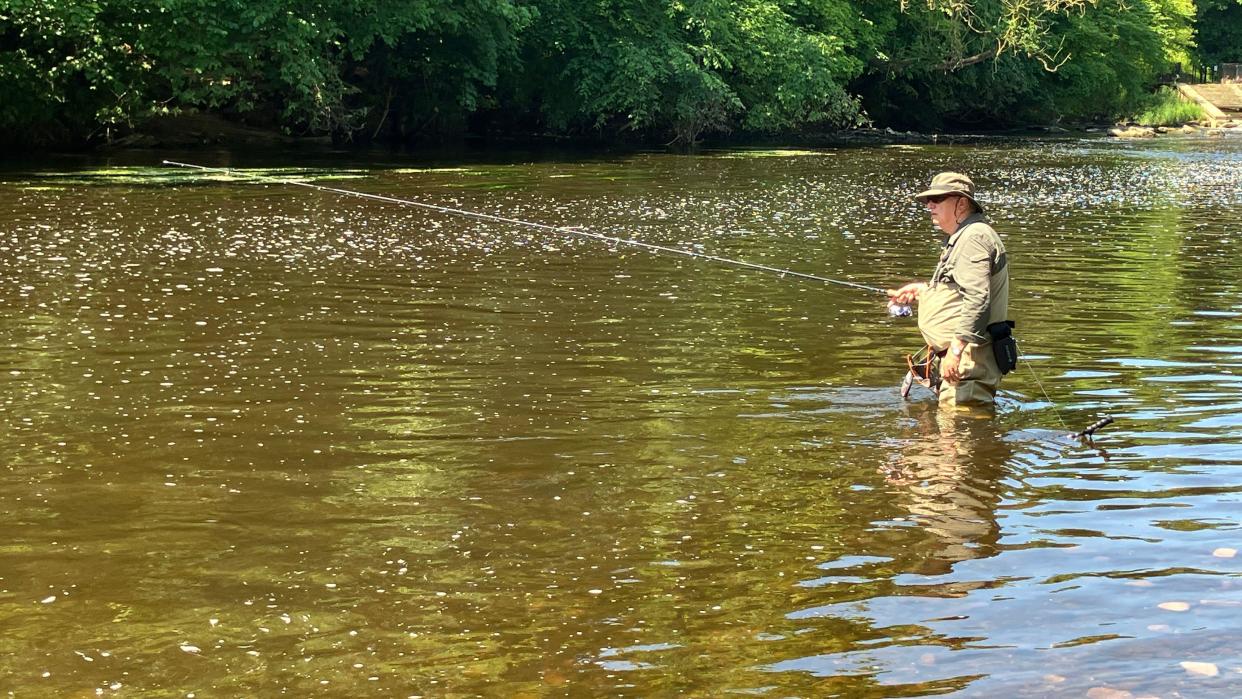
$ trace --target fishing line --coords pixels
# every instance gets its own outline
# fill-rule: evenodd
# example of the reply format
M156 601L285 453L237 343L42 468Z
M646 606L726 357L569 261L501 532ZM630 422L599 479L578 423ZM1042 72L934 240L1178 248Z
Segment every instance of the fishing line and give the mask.
M1039 388L1042 395L1052 408L1054 415L1063 428L1070 429L1063 419L1055 402L1050 397L1039 378L1030 362L1023 357L1020 359L1026 367Z
M1030 361L1019 355L1021 361L1027 368L1044 398L1052 409L1054 415L1064 429L1071 430L1063 418L1056 402L1052 400L1035 371ZM1081 440L1086 439L1089 443L1097 431L1115 422L1115 418L1106 415L1081 431L1068 433L1067 438L1075 440Z
M589 238L615 244L635 247L655 252L673 254L791 277L854 288L888 296L886 290L873 286L693 251L648 243L632 239L609 236L576 228L557 226L382 195L319 185L293 179L261 175L225 168L211 167L163 159L162 164L208 172L216 172L255 180L302 187L319 191L407 206L484 221L524 226L541 230ZM1057 419L1066 430L1070 429L1062 418L1056 404L1048 395L1030 363L1023 359L1045 398L1053 408ZM1107 417L1081 432L1069 435L1074 438L1090 438L1094 432L1111 422ZM890 302L888 309L892 316L908 316L913 313L909 306Z
M525 226L541 230L590 238L615 244L636 247L655 252L674 254L797 278L844 286L886 295L886 291L878 287L770 266L677 248L653 244L631 239L610 236L574 228L551 225L386 196L313 184L292 179L253 174L229 169L204 166L167 160L162 164L205 171L216 172L264 181L303 187L325 192L420 208L445 214L450 214L479 220ZM909 315L907 307L890 305L890 315Z

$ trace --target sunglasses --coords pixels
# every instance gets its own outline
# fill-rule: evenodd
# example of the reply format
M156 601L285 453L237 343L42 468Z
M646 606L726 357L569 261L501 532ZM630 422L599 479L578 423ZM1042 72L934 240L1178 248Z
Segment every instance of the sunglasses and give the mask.
M946 200L955 195L946 194L944 195L940 195L927 197L925 200L931 203L937 204L941 203Z

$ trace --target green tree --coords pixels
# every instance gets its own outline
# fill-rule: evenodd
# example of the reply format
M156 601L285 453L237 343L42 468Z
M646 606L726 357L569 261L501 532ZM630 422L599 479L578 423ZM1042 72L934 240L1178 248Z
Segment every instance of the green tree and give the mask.
M1148 0L1102 0L1094 12L1064 18L1056 29L1064 37L1068 60L1057 72L1041 81L1048 89L1049 102L1047 109L1050 114L1081 119L1109 118L1133 109L1144 99L1156 74L1164 69L1169 48L1157 29L1158 7Z
M1225 62L1242 62L1242 0L1199 0L1199 11L1194 23L1194 29L1198 38L1198 49L1194 56L1203 64L1210 66Z
M853 126L868 116L882 123L935 128L953 124L996 126L1019 122L1117 115L1135 105L1170 62L1189 62L1195 28L1203 39L1198 56L1209 63L1237 58L1240 0L1204 0L1199 15L1192 0L795 0L148 0L0 0L0 126L11 141L95 142L155 115L199 109L293 133L396 139L478 130L690 142L710 133L786 134Z
M481 111L503 108L497 97L498 85L517 72L521 35L538 13L534 7L520 6L506 0L391 0L374 6L374 11L352 13L343 33L348 38L349 62L343 69L362 92L356 102L368 109L367 136L384 132L402 141L426 133L460 130L471 116Z
M1093 0L1089 2L1030 3L1025 0L977 0L973 2L933 2L896 11L884 2L863 0L870 18L887 29L889 38L869 64L867 73L852 86L862 94L869 113L883 121L935 128L950 124L1002 125L1119 115L1142 100L1155 76L1174 57L1185 54L1190 44L1190 7L1185 0Z
M14 130L42 130L47 138L69 133L88 138L160 113L182 109L204 109L243 117L302 133L352 133L393 94L401 94L409 111L430 114L466 115L478 107L480 93L495 84L502 62L516 55L516 33L532 12L504 0L388 0L376 3L357 0L158 0L141 4L117 0L0 0L0 124Z
M699 0L695 2L648 3L635 0L610 0L587 4L562 0L541 0L537 5L540 17L525 40L524 69L530 80L526 97L552 129L671 134L677 140L692 141L705 131L783 131L820 125L839 126L851 123L857 113L855 102L844 90L844 83L861 69L862 63L846 51L853 41L848 20L850 6L845 0L810 2Z
M146 96L134 86L142 84L141 73L149 68L135 51L132 43L108 27L112 20L107 3L70 0L4 0L0 5L0 125L29 139L86 138L123 121L132 113L147 106Z
M736 56L734 86L747 110L741 126L750 131L777 132L823 125L831 127L854 124L858 114L857 100L845 92L845 84L863 70L863 61L851 52L859 45L874 38L858 23L850 3L825 1L788 3L758 2L737 5L739 31L734 42L727 46L729 53Z

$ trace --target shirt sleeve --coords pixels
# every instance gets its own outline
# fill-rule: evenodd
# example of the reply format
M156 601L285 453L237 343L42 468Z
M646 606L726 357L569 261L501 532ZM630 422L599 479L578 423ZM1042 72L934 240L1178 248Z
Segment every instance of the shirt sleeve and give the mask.
M955 336L969 343L982 343L987 341L986 328L990 312L990 282L993 252L986 235L969 235L961 242L963 248L953 271L954 280L961 289L963 304L959 324L955 331Z

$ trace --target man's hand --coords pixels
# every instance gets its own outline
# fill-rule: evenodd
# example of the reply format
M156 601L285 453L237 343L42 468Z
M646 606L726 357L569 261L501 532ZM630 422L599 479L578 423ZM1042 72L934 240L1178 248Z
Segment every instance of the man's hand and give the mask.
M954 339L941 361L940 369L942 378L951 383L956 384L961 379L960 364L961 352L965 351L966 344L959 339Z
M942 359L940 365L941 375L944 380L955 385L960 380L961 376L959 369L960 357L954 355L948 351Z
M922 282L914 282L903 286L897 289L890 289L886 291L891 300L895 303L903 305L908 305L918 300L921 293L927 288L927 284Z

